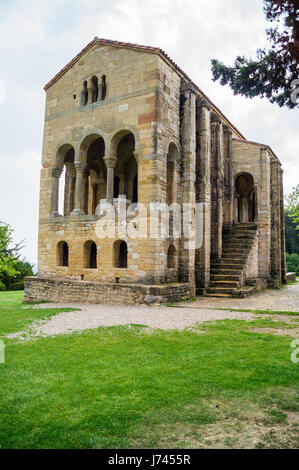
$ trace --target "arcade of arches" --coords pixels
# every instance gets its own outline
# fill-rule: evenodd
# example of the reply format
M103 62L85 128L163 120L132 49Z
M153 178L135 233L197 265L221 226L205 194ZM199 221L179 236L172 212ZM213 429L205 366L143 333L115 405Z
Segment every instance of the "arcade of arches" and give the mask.
M73 147L67 144L63 145L57 150L56 165L52 170L53 185L51 217L78 215L94 215L100 200L105 198L110 202L121 195L134 204L138 202L138 166L135 156L135 140L132 133L124 131L116 135L113 140L114 148L114 155L105 155L105 144L103 138L98 135L89 135L82 143L80 147L81 161L75 161L75 151ZM62 213L59 214L59 203L62 199Z

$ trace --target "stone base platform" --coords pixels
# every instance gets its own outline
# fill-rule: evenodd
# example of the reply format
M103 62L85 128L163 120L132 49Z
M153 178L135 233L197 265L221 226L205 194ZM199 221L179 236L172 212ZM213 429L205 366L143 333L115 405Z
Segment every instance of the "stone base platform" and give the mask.
M286 275L286 282L288 283L297 281L296 280L296 272L288 272Z
M190 295L189 287L188 283L173 283L157 285L126 284L116 283L105 283L75 280L63 278L54 278L34 276L25 278L25 293L24 302L36 302L43 301L87 303L118 304L145 304L149 305L154 304L159 304L178 301L188 299Z

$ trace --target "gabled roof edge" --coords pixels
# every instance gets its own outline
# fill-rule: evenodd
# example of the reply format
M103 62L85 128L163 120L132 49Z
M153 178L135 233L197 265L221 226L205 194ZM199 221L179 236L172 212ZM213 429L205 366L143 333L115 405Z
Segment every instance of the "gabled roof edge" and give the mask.
M189 77L162 49L154 47L135 44L111 40L104 39L95 37L92 41L85 46L70 62L68 62L44 87L45 92L78 61L82 55L84 55L93 45L98 44L117 46L123 47L127 47L148 52L155 53L159 55L167 62L182 76L191 84L195 87L198 92L207 100L213 109L219 113L224 120L233 128L240 137L246 140L242 134L229 120L222 112L209 98Z
M246 144L250 144L258 146L263 147L270 151L270 152L275 159L277 159L280 164L281 165L282 165L280 161L280 160L272 149L269 145L256 142L252 141L239 139L237 138L233 138L233 140Z

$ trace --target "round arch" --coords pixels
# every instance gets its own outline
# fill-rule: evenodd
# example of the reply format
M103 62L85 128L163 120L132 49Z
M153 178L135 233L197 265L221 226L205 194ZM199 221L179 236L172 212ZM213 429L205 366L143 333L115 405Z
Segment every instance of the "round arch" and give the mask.
M239 172L235 177L235 187L236 209L236 218L238 223L245 223L252 222L256 219L257 205L257 197L254 178L252 174L248 172Z
M113 135L110 144L110 156L114 157L116 162L114 170L114 183L113 194L114 198L118 198L119 195L126 196L126 199L137 204L138 200L138 162L136 152L136 143L134 134L129 129L123 129Z
M109 151L106 153L112 156L116 156L117 154L117 149L118 145L123 138L124 137L129 134L132 134L134 138L135 148L136 153L135 157L137 161L138 157L137 152L139 149L139 136L138 132L136 128L131 126L127 126L123 127L120 127L113 132L113 134L111 133L108 140L107 150Z
M68 267L69 265L69 244L64 240L62 240L57 243L56 248L56 262L57 266L64 267Z
M66 156L71 153L73 153L73 159L75 155L75 150L74 146L68 143L63 143L58 146L55 151L54 166L58 168L63 168Z
M168 146L167 158L166 165L166 203L169 205L176 202L177 198L177 171L178 159L179 153L178 148L174 142L171 142Z
M97 269L97 256L98 252L96 243L92 240L89 240L84 243L83 250L83 264L84 268L95 269Z
M176 268L176 260L177 252L175 246L172 244L171 244L168 249L167 256L167 268L170 269Z

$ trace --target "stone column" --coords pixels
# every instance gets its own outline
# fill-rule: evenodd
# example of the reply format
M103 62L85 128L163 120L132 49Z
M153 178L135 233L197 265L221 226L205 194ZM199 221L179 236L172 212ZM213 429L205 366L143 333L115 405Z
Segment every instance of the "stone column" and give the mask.
M182 189L182 203L183 217L187 210L184 210L184 204L192 205L195 209L195 177L196 155L196 94L189 84L183 82L181 90L183 101L181 120L181 149L183 166ZM183 282L189 282L190 296L194 296L196 292L195 283L195 240L190 240L188 234L184 233L187 223L183 224L183 230L181 242L179 270L179 280ZM195 229L195 218L194 209L190 209L190 213L193 219L188 223L189 227ZM181 219L184 221L184 217Z
M211 109L205 100L201 100L197 105L197 144L196 167L196 201L202 204L203 218L202 222L203 242L201 247L196 250L196 285L198 293L203 293L210 283L210 262L211 240L211 193L210 170L211 148L211 136L210 117Z
M211 194L212 198L211 205L211 258L217 262L221 259L222 251L222 237L223 215L223 185L224 181L223 172L223 158L222 135L222 125L220 120L217 116L213 116L211 124L212 128L212 144L211 167Z
M283 171L281 167L280 168L279 174L280 178L280 212L281 220L280 224L281 234L281 281L284 285L286 282L286 275L287 271L286 258L286 253L285 232L285 228L284 207L284 202L283 195L284 197L283 188Z
M71 215L85 215L83 208L83 174L87 164L80 161L78 163L78 161L74 163L74 164L76 171L76 181L75 202L75 208L72 212Z
M259 219L258 227L259 233L259 277L266 279L269 279L270 275L270 269L271 261L270 257L271 233L271 206L270 202L271 180L271 166L269 153L267 148L261 148L260 159L260 179L258 185L258 191L257 198L258 196Z
M224 197L223 206L224 210L223 217L223 232L226 234L230 234L232 229L233 221L233 209L234 205L233 190L233 181L232 158L232 132L229 127L225 126L224 129Z
M94 88L90 87L88 89L88 104L92 104L93 102L93 89Z
M116 165L117 161L117 158L113 156L108 155L104 157L104 161L106 165L107 169L107 192L106 197L108 202L112 204L113 203L114 189L114 169Z
M258 189L257 184L254 184L255 199L254 203L255 201L255 213L254 222L257 222L258 220Z
M281 221L280 210L280 191L281 187L280 176L280 165L278 161L273 160L271 163L271 277L273 284L273 286L277 288L280 287L281 281L281 234L280 225Z
M50 217L58 217L59 215L58 209L59 197L59 180L62 173L63 168L54 167L56 168L52 168L51 172L52 180L52 208L51 212Z

